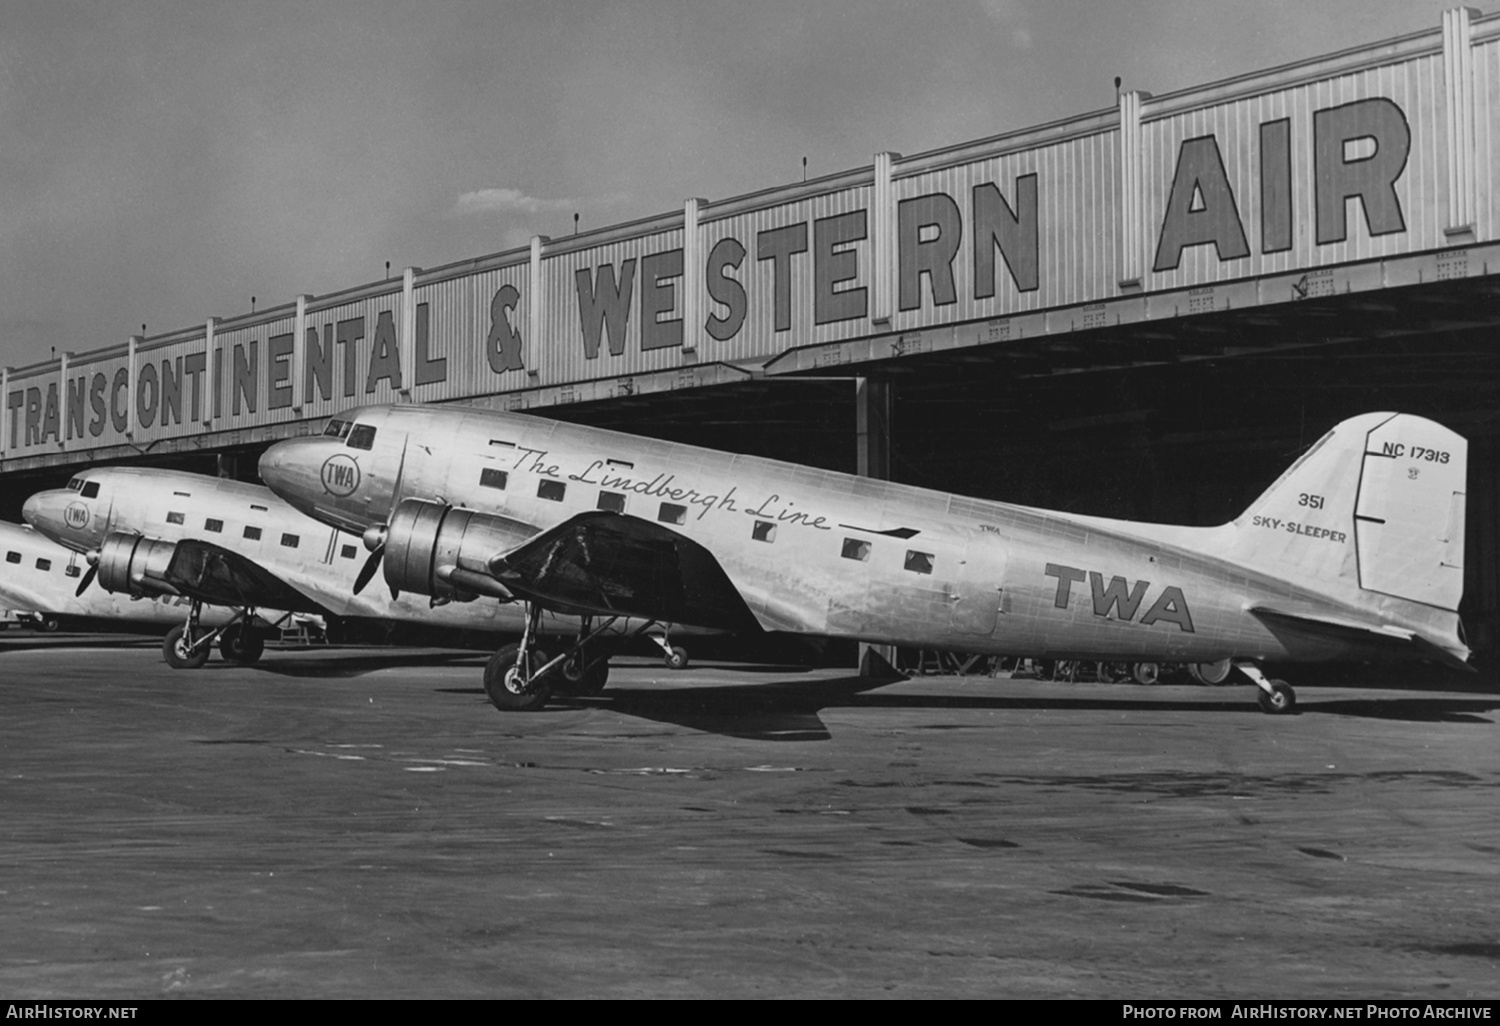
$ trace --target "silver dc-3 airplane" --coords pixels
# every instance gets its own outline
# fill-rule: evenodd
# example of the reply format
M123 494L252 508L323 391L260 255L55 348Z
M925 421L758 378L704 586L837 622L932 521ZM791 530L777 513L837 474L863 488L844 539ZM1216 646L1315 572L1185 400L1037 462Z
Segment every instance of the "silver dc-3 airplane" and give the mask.
M126 626L159 627L181 622L187 600L170 596L136 597L91 590L79 596L76 589L87 569L84 557L27 526L0 521L0 568L0 609L28 612L36 616L43 629L54 630L63 623L93 627ZM219 620L227 619L227 613L221 613Z
M1295 707L1290 685L1267 677L1261 664L1416 658L1464 667L1469 655L1456 611L1462 594L1466 440L1436 422L1400 413L1361 414L1332 428L1234 521L1211 529L1141 523L1033 509L521 415L466 408L400 405L357 408L333 419L322 436L282 441L263 454L259 475L273 490L316 519L362 537L392 588L465 604L484 596L527 606L526 632L491 658L483 680L492 703L504 711L540 708L564 666L603 678L608 652L593 636L617 616L754 634L771 631L965 652L1111 661L1161 660L1195 665L1206 680L1221 679L1235 668L1256 687L1260 708L1282 714ZM586 627L557 654L543 649L543 610L582 617Z
M252 627L256 617L279 624L297 613L330 622L401 623L486 634L520 635L524 622L519 608L487 604L440 612L428 599L363 591L369 576L357 576L363 558L357 540L304 515L262 486L182 472L147 468L101 468L76 474L66 488L40 492L27 499L22 514L29 523L90 566L75 584L78 598L94 593L94 580L107 592L133 597L176 597L187 608L174 610L177 624L164 641L164 657L173 668L197 668L205 663L216 640L225 659L248 664L263 653L264 637ZM549 621L548 628L561 634L576 629L576 625Z

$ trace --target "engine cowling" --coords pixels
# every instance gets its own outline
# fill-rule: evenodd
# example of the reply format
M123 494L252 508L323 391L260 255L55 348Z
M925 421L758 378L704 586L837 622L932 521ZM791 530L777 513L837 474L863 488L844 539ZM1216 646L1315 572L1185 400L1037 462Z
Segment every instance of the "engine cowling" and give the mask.
M534 526L502 516L416 499L404 499L396 506L386 527L383 572L388 585L401 591L425 594L437 599L468 601L480 595L510 600L510 592L489 573L489 559L518 545L537 532Z
M107 591L127 593L135 597L180 594L164 577L176 549L176 543L132 534L113 532L106 536L99 550L97 582Z

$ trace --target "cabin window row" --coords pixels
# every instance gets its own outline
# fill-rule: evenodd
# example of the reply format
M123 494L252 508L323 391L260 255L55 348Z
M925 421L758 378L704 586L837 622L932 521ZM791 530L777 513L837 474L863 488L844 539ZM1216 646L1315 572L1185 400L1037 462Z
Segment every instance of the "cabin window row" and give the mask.
M934 554L915 550L906 550L903 567L906 571L926 575L933 574L935 559ZM841 554L843 558L857 561L868 562L873 548L873 542L865 539L851 538L845 537L843 541Z
M38 557L35 562L35 568L40 571L49 572L52 568L53 562L50 558ZM9 564L19 565L22 561L22 554L18 551L11 550L6 553L5 561ZM64 566L65 577L79 577L81 572L76 563L70 563Z
M206 518L204 522L204 531L211 533L224 533L224 520L216 518ZM297 549L300 545L300 536L292 533L283 533L280 538L280 546ZM258 541L262 539L262 528L255 526L245 526L242 537L247 540ZM185 513L170 510L166 516L166 523L177 525L185 525ZM353 547L345 546L346 550Z

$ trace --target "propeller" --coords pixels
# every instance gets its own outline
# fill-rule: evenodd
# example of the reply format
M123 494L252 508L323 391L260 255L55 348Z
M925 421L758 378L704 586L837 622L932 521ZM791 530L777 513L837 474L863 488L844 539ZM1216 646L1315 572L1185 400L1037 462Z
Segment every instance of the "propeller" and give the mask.
M85 560L89 563L89 568L82 578L75 592L75 597L81 597L93 582L98 572L98 565L100 561L100 550L92 550L85 554Z
M360 594L373 578L382 563L387 537L387 529L385 524L369 527L364 533L362 539L364 545L370 554L356 577L353 589L355 595Z
M387 525L383 524L367 528L362 537L363 545L371 554L357 575L353 589L355 595L360 594L373 578L382 562L388 534ZM400 501L404 476L405 460L410 439L408 435L403 441L402 450L392 487L389 515L393 514L396 506ZM398 589L391 587L391 595L393 600L399 596Z

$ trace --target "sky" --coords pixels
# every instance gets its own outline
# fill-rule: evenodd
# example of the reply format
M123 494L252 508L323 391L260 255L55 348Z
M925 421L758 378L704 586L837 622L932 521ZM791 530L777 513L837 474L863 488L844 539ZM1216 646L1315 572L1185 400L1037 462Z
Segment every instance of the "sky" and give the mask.
M259 309L380 280L408 266L432 267L526 245L533 234L564 235L628 220L679 210L688 196L715 201L788 183L810 178L869 165L879 150L911 155L1114 106L1114 79L1157 95L1439 26L1449 0L487 0L190 0L0 0L0 365L15 367L116 344L144 330L148 337Z

